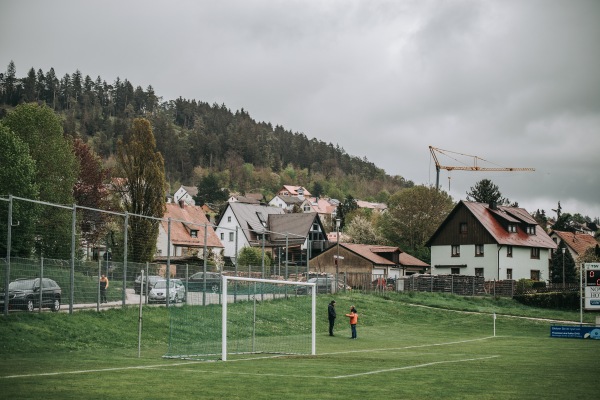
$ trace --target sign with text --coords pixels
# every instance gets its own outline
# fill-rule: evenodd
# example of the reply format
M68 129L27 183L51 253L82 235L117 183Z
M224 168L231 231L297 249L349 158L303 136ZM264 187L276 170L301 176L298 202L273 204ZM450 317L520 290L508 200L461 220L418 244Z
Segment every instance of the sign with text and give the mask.
M585 263L585 310L600 310L600 263Z
M580 326L564 326L553 325L551 328L551 337L566 338L593 339L600 340L600 328L596 327Z

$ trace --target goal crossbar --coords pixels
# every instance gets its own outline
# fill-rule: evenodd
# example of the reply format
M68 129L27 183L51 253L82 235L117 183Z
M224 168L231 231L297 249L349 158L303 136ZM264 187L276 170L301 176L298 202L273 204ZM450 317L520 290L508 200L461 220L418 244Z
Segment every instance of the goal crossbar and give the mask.
M288 281L265 279L241 277L222 275L222 295L225 300L222 304L222 353L221 357L222 361L227 361L227 307L228 303L227 298L227 286L228 281L241 281L282 285L303 286L313 288L307 292L311 292L311 355L316 355L316 291L315 289L316 283L301 282L295 281Z

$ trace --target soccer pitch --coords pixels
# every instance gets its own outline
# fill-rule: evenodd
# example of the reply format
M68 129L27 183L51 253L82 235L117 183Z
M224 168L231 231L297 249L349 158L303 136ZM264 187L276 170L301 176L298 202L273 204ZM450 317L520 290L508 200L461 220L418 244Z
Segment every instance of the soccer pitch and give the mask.
M499 315L495 321L490 314L466 313L419 307L372 297L340 297L335 298L339 306L335 337L327 336L325 308L328 298L320 298L316 356L285 356L270 358L253 357L225 362L209 362L162 359L166 347L155 344L143 347L141 359L134 348L85 349L52 351L50 344L47 352L3 353L0 371L0 398L13 399L93 399L172 399L339 399L344 398L397 399L448 398L462 399L595 398L597 393L592 383L596 377L600 345L599 340L560 339L548 337L551 322L510 317ZM350 329L344 316L346 304L357 304L359 315L358 340L349 340Z

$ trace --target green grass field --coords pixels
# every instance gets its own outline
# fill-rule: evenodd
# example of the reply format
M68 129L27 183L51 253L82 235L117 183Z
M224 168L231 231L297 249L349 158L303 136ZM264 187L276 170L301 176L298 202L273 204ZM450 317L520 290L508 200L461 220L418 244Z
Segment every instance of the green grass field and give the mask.
M138 310L134 308L109 310L101 312L84 311L73 314L12 314L0 320L0 357L0 398L5 399L218 399L417 399L434 398L457 399L524 399L597 398L597 390L594 386L600 354L600 341L550 338L550 321L519 318L513 316L524 316L579 321L579 313L536 309L521 306L509 300L479 299L431 294L391 294L387 297L356 294L335 295L340 315L353 303L359 311L358 340L348 340L350 331L345 316L338 316L335 338L327 335L326 306L331 297L323 296L318 299L317 356L302 356L215 362L201 362L166 359L169 313L164 307L144 307L144 324L141 355L138 359L137 334ZM585 322L595 321L595 313L585 313ZM493 312L498 313L494 336Z

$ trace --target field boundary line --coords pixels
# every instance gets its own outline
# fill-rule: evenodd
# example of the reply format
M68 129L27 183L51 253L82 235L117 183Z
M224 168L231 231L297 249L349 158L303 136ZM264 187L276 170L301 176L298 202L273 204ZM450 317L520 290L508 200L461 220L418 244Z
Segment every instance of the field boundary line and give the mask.
M478 358L472 358L456 360L438 361L415 365L385 369L352 374L344 375L339 375L330 378L332 379L340 379L349 378L382 373L419 368L442 364L453 363L467 362L474 361L486 360L496 358L501 356L497 355L493 355L491 356L482 357Z
M498 336L489 336L487 337L479 338L448 342L439 343L435 343L416 345L410 345L399 347L372 349L348 350L341 352L319 353L317 354L318 356L329 355L345 354L354 353L377 352L386 351L403 350L410 349L427 347L442 346L467 343L471 342L489 340L489 339L498 338Z
M594 325L589 323L581 323L578 321L561 320L555 319L532 317L511 315L507 314L495 313L496 317L502 316L502 317L522 319L529 320L550 322L559 323L571 324L576 325ZM436 310L446 311L467 314L474 314L494 316L493 312L471 311L457 310L444 308L440 307L430 306L412 303L404 303L413 307L419 307Z
M204 364L208 362L217 362L215 361L191 361L168 364L160 364L140 366L119 367L111 368L102 368L83 370L55 372L51 372L28 374L0 376L0 379L11 379L35 377L80 374L106 372L149 369L169 367L185 366L195 364ZM359 350L347 350L342 352L318 353L315 357L330 355L356 353L375 352L401 350L417 348L452 345L485 340L495 338L493 337L485 337L483 338L469 339L465 340L449 342L406 346L394 348L367 349ZM245 359L231 360L227 362L236 362L249 361L259 359L274 358L272 357L255 357ZM324 377L322 378L332 379L332 377ZM252 373L243 373L247 375ZM265 374L256 374L260 376ZM367 374L374 372L362 373ZM281 376L289 376L287 375L278 375ZM281 357L286 357L282 355Z

